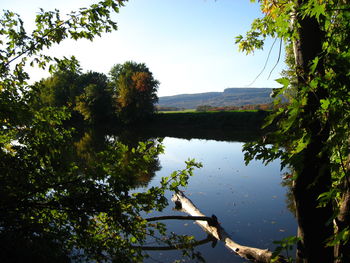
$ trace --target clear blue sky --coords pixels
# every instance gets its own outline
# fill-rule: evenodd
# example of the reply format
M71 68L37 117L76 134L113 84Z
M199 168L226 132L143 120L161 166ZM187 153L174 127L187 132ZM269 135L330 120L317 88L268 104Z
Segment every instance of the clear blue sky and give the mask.
M214 91L221 91L229 87L245 87L251 83L263 68L272 41L269 41L264 50L248 56L238 52L238 47L234 44L236 36L244 33L248 30L253 19L262 16L259 9L258 4L253 4L248 0L129 0L117 15L113 16L118 25L118 31L104 35L93 42L85 41L66 41L58 47L53 48L50 52L57 55L76 56L84 70L90 70L107 73L114 64L132 60L145 63L161 83L159 88L158 95L163 96L187 93L194 93ZM0 0L2 9L8 9L19 13L23 18L29 29L37 11L41 7L48 11L57 8L65 12L91 4L93 1L83 0ZM273 80L279 77L279 72L284 68L283 57L268 81L267 79L270 71L276 62L278 54L278 45L275 46L265 71L251 87L275 87L279 85ZM44 72L32 71L34 81L46 76Z

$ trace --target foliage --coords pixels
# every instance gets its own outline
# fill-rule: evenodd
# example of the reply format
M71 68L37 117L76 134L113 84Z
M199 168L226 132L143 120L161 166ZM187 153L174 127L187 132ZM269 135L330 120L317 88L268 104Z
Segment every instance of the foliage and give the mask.
M279 1L265 0L261 2L261 9L265 16L254 21L251 29L245 38L240 36L236 39L240 49L249 54L255 49L261 49L266 37L277 37L283 39L287 48L287 63L289 68L281 79L277 80L282 86L275 91L275 95L287 94L291 101L286 107L280 108L267 119L266 125L277 122L278 129L268 137L267 141L262 141L245 145L246 157L247 162L254 158L260 159L267 163L280 157L283 166L287 166L293 169L295 173L294 178L295 182L308 178L318 178L309 183L309 188L329 172L327 179L332 183L323 187L325 192L320 194L318 202L320 208L331 206L334 216L322 225L328 224L339 216L349 189L349 174L348 157L350 153L349 142L350 95L348 87L350 83L349 78L350 59L349 38L349 26L350 7L348 1L327 1L315 0L293 1ZM315 25L322 36L308 42L303 38L307 23ZM334 224L334 235L338 236L338 229L343 238L330 238L336 241L332 245L346 244L350 235L343 235L347 229L341 230L341 224ZM304 175L305 168L314 164L314 174ZM321 50L315 56L305 51L315 49L319 45ZM298 45L304 47L304 53L300 55ZM272 147L265 142L273 142ZM278 98L275 103L280 104ZM346 257L347 252L341 256Z
M110 18L112 12L117 12L124 1L114 1L106 0L67 14L64 19L58 10L47 12L41 9L36 18L36 28L31 34L27 34L22 21L18 15L5 10L0 20L1 44L0 58L3 62L0 66L0 180L2 186L0 190L0 241L1 245L0 260L16 262L55 262L86 261L139 262L144 256L139 246L143 244L148 236L156 232L165 235L164 228L161 224L150 224L142 218L147 212L160 211L168 204L164 194L169 189L176 191L186 184L188 177L192 175L194 167L201 167L193 161L188 161L186 169L173 173L168 179L164 178L160 186L151 188L144 192L134 192L130 195L129 190L137 185L137 179L149 172L147 169L156 165L158 154L162 152L162 145L156 141L141 142L136 148L130 148L114 138L104 136L103 148L91 148L90 134L83 136L83 141L75 142L75 129L65 127L63 123L71 117L71 107L75 106L84 116L94 120L94 112L99 112L107 97L106 76L91 72L81 75L77 61L73 59L51 57L44 54L44 50L69 38L77 40L83 38L92 40L96 35L116 29L116 24ZM54 75L34 86L27 85L29 76L25 69L27 64L49 70ZM140 91L146 90L156 83L149 75L136 74L133 80Z
M96 36L100 35L104 32L109 32L116 29L116 23L111 20L111 12L118 12L119 6L123 4L122 0L115 1L105 0L86 8L82 8L77 11L62 16L58 10L48 12L41 9L36 18L36 28L30 33L26 32L23 22L18 14L8 11L4 11L0 19L0 33L3 36L0 41L1 49L0 58L2 62L0 66L1 86L0 85L1 97L1 114L0 118L1 126L23 125L29 118L25 116L28 111L27 106L29 96L27 96L28 90L27 80L29 76L25 69L26 65L37 66L43 69L48 68L50 72L61 69L74 71L78 70L76 61L74 58L70 60L66 58L61 59L44 54L44 50L69 38L77 40L84 38L91 40ZM12 131L9 127L8 132ZM47 101L51 101L50 97Z
M284 251L286 255L286 259L283 259L287 262L292 262L294 261L293 258L289 253L293 251L293 247L295 246L300 239L301 238L295 237L287 237L280 241L275 241L274 243L278 245L275 250L273 254L273 258L271 262L280 262L281 258L280 259L280 254Z
M133 122L152 115L155 111L154 105L157 101L156 91L158 82L152 78L152 74L144 64L137 64L133 62L128 62L123 65L116 65L112 70L113 74L122 74L119 76L112 76L111 80L104 74L90 71L86 73L81 73L78 62L73 57L70 63L75 64L73 71L71 68L62 68L53 71L52 75L48 78L34 84L31 88L31 106L38 108L44 106L67 107L71 110L74 120L78 120L80 115L88 124L94 124L112 121L118 121L118 118L125 122ZM119 78L118 82L115 78Z
M61 107L65 106L71 108L76 104L75 98L83 92L83 90L77 83L80 73L75 71L65 70L60 70L55 72L48 78L35 83L31 89L32 95L32 101L31 106L38 109L44 106L57 107Z
M125 123L131 123L151 116L156 110L154 105L158 100L156 93L159 82L153 78L152 74L145 64L130 61L123 64L118 64L112 67L110 74L113 84L114 93L116 94L116 104L118 108L118 114Z
M83 73L75 71L61 69L61 70L53 72L50 77L33 84L30 91L31 101L31 107L38 109L45 106L56 107L67 107L71 112L75 121L79 120L79 116L89 123L95 124L103 122L107 122L112 119L114 112L114 108L112 104L112 95L109 88L109 82L107 76L101 73L95 72L91 72Z
M146 239L148 234L158 230L159 225L148 225L142 218L144 212L149 213L154 210L161 210L168 204L164 194L167 189L178 190L178 186L184 186L194 167L198 165L192 161L188 161L186 170L175 172L168 178L163 178L161 186L149 188L148 192L128 194L129 190L134 187L140 177L149 172L149 167L153 165L158 154L162 152L161 144L151 141L139 144L137 148L130 149L116 140L105 141L105 149L98 152L93 148L88 149L95 154L87 160L80 142L77 150L82 161L75 158L76 153L70 132L61 127L61 120L65 113L58 114L57 109L51 108L35 113L31 129L19 138L18 145L11 146L11 154L1 153L2 181L6 187L1 190L1 208L7 212L1 219L1 241L4 248L6 243L12 243L2 254L3 258L19 261L29 256L36 260L46 261L40 257L59 253L59 259L74 257L86 258L98 260L127 261L134 262L142 259L141 250L133 247L133 243L142 244ZM41 243L48 243L43 247L39 250Z
M84 119L89 121L91 123L98 123L107 122L112 119L114 112L114 108L112 104L112 95L110 90L108 86L109 84L107 76L101 73L93 72L89 72L80 76L78 82L78 86L83 89L83 93L79 95L76 99L76 105L74 109L83 115Z

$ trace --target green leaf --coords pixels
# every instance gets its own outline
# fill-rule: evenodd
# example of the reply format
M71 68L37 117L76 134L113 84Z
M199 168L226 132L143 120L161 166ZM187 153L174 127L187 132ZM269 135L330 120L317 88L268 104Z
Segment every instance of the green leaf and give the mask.
M329 99L322 99L320 100L321 106L321 107L323 110L327 110L329 107L330 103Z
M286 88L290 85L290 82L288 78L278 78L280 79L276 79L275 81L282 85L285 89Z
M297 141L297 145L292 152L292 154L296 154L299 153L307 147L310 142L310 138L308 134L304 134L302 138L298 140Z
M319 57L315 57L312 63L310 68L310 72L311 74L315 73L316 70L319 62Z

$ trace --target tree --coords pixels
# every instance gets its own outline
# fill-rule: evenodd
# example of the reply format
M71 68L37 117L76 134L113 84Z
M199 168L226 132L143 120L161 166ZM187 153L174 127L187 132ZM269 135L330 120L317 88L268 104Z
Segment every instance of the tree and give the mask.
M36 18L36 29L28 35L19 16L6 10L0 20L0 31L3 36L0 42L1 48L0 57L3 63L0 64L0 183L0 243L0 261L21 262L25 261L36 262L69 262L73 260L127 262L141 261L144 256L140 246L145 242L147 236L160 232L160 236L166 235L163 224L149 223L143 218L144 214L155 210L160 211L167 205L167 199L163 196L166 190L177 191L180 186L185 186L188 178L192 173L194 167L199 165L192 161L187 161L187 167L182 171L175 172L168 178L164 178L160 186L151 188L146 192L136 192L130 195L125 191L135 185L125 174L144 174L145 167L154 165L156 157L162 150L161 144L153 141L142 143L132 150L116 140L106 140L106 148L96 151L94 157L89 159L89 168L74 157L79 155L78 144L74 144L74 130L63 125L64 121L70 118L70 111L65 107L57 107L65 104L67 96L66 82L61 79L52 78L53 84L63 83L65 88L63 94L53 98L48 95L47 104L37 108L31 106L35 95L32 88L27 82L29 75L24 69L28 62L32 65L47 68L53 73L59 69L69 69L74 79L77 72L77 64L75 60L54 58L43 54L43 50L68 38L76 39L85 38L92 40L96 35L116 29L116 24L110 18L111 12L117 12L124 1L115 1L105 0L91 6L69 14L67 19L63 20L58 10L51 12L40 11ZM99 89L96 83L93 92ZM87 78L95 75L89 73ZM145 86L139 85L140 90Z
M72 71L68 69L61 69L56 71L48 78L35 83L31 88L31 107L38 109L44 106L57 107L67 107L70 111L75 120L80 120L82 115L83 119L91 124L95 124L103 122L107 123L113 119L114 111L112 103L112 97L109 86L109 81L106 75L96 72L81 73L81 71Z
M276 81L284 86L275 93L282 94L290 89L295 89L288 108L280 108L268 119L267 124L277 122L278 129L266 141L273 142L272 148L262 141L246 145L246 161L255 158L262 159L267 162L280 157L283 166L288 166L294 171L293 190L299 227L298 232L299 240L297 258L297 262L348 262L350 257L349 248L349 188L349 169L348 165L349 145L349 95L348 91L349 79L349 25L348 20L350 13L348 1L323 1L319 0L277 1L261 0L261 10L266 14L264 18L255 20L252 25L252 30L248 32L246 38L240 37L236 38L241 50L249 52L262 47L267 36L279 37L285 41L287 46L292 45L294 62L290 71L291 78L286 77Z
M74 109L83 115L84 119L89 121L91 123L105 123L112 120L113 114L112 96L108 86L108 80L107 76L101 73L93 72L89 72L80 76L78 80L78 85L83 89L83 93L79 95L76 99L76 105Z
M138 63L130 61L123 64L117 64L111 69L110 74L113 84L116 96L116 101L119 115L122 120L127 123L130 123L144 119L149 117L156 111L155 104L158 100L157 94L156 94L159 82L153 78L153 75L144 63Z
M36 83L34 85L31 90L34 93L30 96L33 98L32 106L39 108L43 106L60 107L66 106L72 109L74 106L76 97L82 93L83 89L77 85L77 81L80 74L80 72L73 71L65 69L61 69L54 72L51 76Z

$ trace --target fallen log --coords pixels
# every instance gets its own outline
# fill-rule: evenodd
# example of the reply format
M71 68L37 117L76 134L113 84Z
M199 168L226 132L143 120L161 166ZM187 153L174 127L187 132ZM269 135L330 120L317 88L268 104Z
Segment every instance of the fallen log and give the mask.
M224 242L225 246L241 257L249 260L254 262L263 263L267 263L271 262L272 256L272 252L267 249L262 249L245 246L239 244L233 241L227 232L218 224L214 226L210 226L207 221L199 220L201 221L195 221L203 230L210 234L218 240ZM205 215L193 204L191 200L186 197L183 192L178 192L173 195L172 201L176 203L178 209L183 212L195 217L205 217ZM284 261L281 257L281 260L275 262L282 262Z
M157 217L153 217L144 219L148 222L154 221L167 220L175 220L173 219L182 220L203 220L208 222L210 226L211 225L216 223L215 222L212 217L198 216L161 216Z

